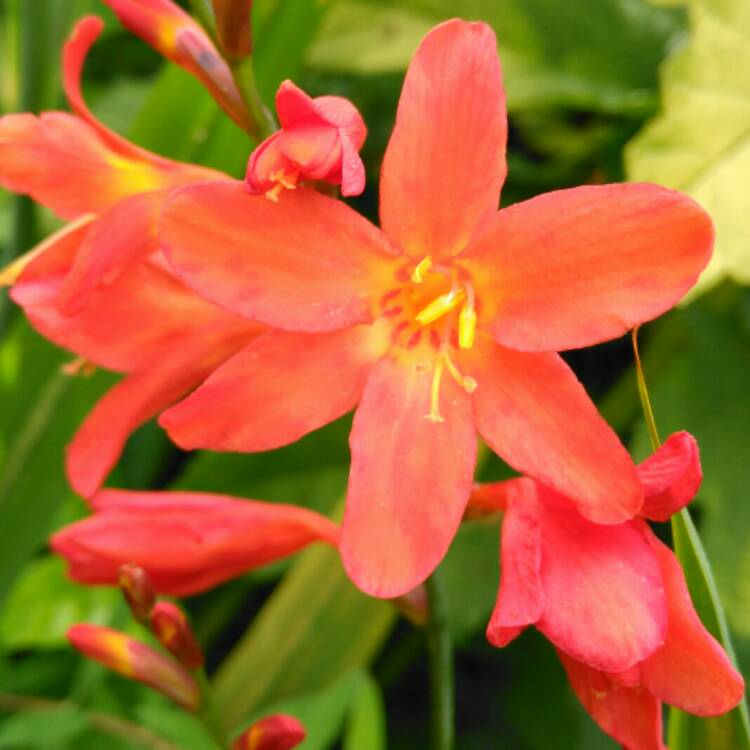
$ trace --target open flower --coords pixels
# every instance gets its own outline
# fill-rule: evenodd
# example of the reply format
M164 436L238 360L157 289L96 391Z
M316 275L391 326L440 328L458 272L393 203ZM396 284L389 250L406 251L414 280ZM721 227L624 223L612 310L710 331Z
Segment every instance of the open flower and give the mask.
M220 182L178 190L166 205L161 225L164 248L176 273L200 294L234 312L282 330L266 333L223 365L191 397L162 415L161 422L181 446L258 452L287 444L358 406L351 436L352 465L340 548L348 573L363 590L385 598L405 593L430 574L444 554L460 522L472 487L477 432L511 465L573 499L582 514L594 522L619 523L638 513L644 496L631 459L556 350L586 346L612 338L663 312L684 295L708 260L714 235L710 219L698 205L679 193L646 184L593 186L555 192L497 211L500 189L505 177L506 112L495 37L489 26L454 20L439 25L423 40L407 72L395 125L382 168L380 207L382 232L344 204L305 188L285 192L276 203L248 194L242 182Z
M157 219L163 203L172 188L224 176L204 167L167 160L127 142L94 118L84 103L80 89L80 78L85 56L102 29L101 19L89 16L78 23L66 45L63 57L64 85L73 113L13 114L0 118L0 185L27 194L71 222L2 272L0 283L15 284L10 296L24 309L32 325L45 337L102 367L129 374L98 403L68 450L68 475L76 491L84 495L94 493L117 460L128 436L140 425L196 387L219 363L251 340L261 328L204 301L177 280L164 262L157 235Z
M489 641L503 647L532 623L555 644L580 700L602 728L631 750L661 750L661 700L698 715L716 715L730 710L741 699L745 684L720 646L704 628L693 608L681 569L672 551L657 540L642 517L617 525L597 525L580 516L569 499L526 477L479 487L469 506L475 510L504 509L501 546L502 575L497 603L486 632ZM662 521L688 503L696 493L702 477L696 443L688 433L676 433L652 456L637 468L646 495L641 515Z
M322 181L341 186L342 196L357 195L363 191L365 183L365 171L359 152L366 138L366 127L360 114L351 102L342 97L330 96L312 98L288 80L282 83L276 95L276 107L282 129L267 139L252 153L248 164L246 180L251 192L264 194L276 202L284 189L293 189L300 181Z
M95 513L56 532L51 539L51 547L68 561L70 577L83 583L117 585L120 565L133 562L144 569L159 593L184 596L201 592L248 571L292 554L318 540L335 546L338 540L338 528L332 521L310 510L290 505L239 499L202 493L176 492L132 492L120 490L103 490L90 501Z

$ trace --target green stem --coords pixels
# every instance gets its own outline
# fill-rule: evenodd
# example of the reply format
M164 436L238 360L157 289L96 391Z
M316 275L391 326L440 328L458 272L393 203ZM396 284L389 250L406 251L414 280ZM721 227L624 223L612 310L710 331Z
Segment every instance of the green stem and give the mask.
M23 695L7 694L0 694L0 709L10 711L43 712L68 708L72 710L81 711L91 726L103 732L151 750L183 750L181 747L153 733L149 730L119 717L101 712L93 712L85 711L79 706L69 700L57 701Z
M253 59L251 55L240 62L235 63L231 67L235 83L247 107L251 118L255 126L258 140L262 140L273 134L279 128L273 116L264 104L258 90L253 65Z
M428 601L427 641L429 660L431 704L431 750L452 750L454 746L455 689L454 682L453 647L451 636L448 628L446 594L437 570L425 583Z
M638 332L639 328L635 327L632 332L632 340L636 364L636 375L640 399L651 443L652 450L655 451L661 446L661 441L657 427L649 394L646 383L638 346Z

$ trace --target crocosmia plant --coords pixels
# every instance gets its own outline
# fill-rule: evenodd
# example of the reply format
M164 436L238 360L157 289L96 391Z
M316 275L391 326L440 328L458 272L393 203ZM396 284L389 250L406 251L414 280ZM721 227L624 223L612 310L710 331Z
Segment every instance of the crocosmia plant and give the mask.
M643 0L480 4L193 0L89 0L0 7L3 68L0 131L0 286L0 536L0 747L186 750L480 750L750 750L743 667L750 667L748 464L750 341L747 290L704 280L716 240L748 244L730 211L715 211L716 197L741 189L750 171L735 153L713 149L712 130L736 127L720 106L731 94L696 84L691 66L700 55L733 82L743 64L720 33L750 36L744 0L692 0L682 9ZM650 124L655 180L634 182L627 171L635 133L663 106L685 110L682 117ZM748 88L736 85L733 111L748 113ZM747 116L731 148L746 149Z

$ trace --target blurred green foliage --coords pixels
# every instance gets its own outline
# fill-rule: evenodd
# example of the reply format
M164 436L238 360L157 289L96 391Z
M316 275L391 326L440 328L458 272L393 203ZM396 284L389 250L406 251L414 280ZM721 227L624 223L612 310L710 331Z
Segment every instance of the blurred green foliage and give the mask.
M562 186L625 178L648 179L686 189L708 205L717 219L721 270L747 282L747 213L750 17L746 0L692 0L686 3L637 0L466 0L460 14L492 23L498 34L510 109L509 177L504 204ZM62 464L65 445L91 405L113 379L107 373L72 381L58 371L67 356L39 338L4 299L0 301L0 709L0 748L138 748L211 750L213 743L198 724L160 697L76 657L62 641L66 626L82 619L126 628L128 618L115 592L83 589L63 580L60 564L44 551L49 532L86 512L65 484ZM314 549L284 563L239 579L187 602L216 680L219 707L227 724L237 731L259 715L281 709L298 715L310 730L304 749L395 750L425 746L427 706L423 637L387 604L368 599L351 587L331 551ZM661 430L690 429L701 443L705 476L696 515L743 667L750 668L750 464L747 460L750 423L750 294L716 272L713 291L647 327L643 335L644 364ZM59 88L58 50L75 16L94 11L108 24L85 69L85 91L95 111L111 126L154 151L241 175L252 144L194 80L122 30L97 0L0 0L0 112L64 107ZM578 707L549 644L532 632L504 651L492 650L482 637L499 578L497 524L473 522L464 525L444 564L451 630L457 642L458 746L463 750L604 750L613 748ZM432 25L457 11L445 0L256 0L253 8L258 82L269 105L279 81L291 77L314 95L333 93L350 97L363 113L370 133L363 155L368 169L368 189L353 205L376 219L379 163L393 122L403 72L419 39ZM178 453L153 424L135 434L110 482L116 486L191 488L297 503L335 515L346 486L348 417L287 448L259 456ZM627 341L572 355L570 361L616 427L641 458L647 451ZM52 216L4 192L0 196L0 248L5 259L29 247L55 225ZM724 725L673 720L671 750L736 750L745 747L733 716ZM481 469L486 478L507 475L507 468L491 457Z

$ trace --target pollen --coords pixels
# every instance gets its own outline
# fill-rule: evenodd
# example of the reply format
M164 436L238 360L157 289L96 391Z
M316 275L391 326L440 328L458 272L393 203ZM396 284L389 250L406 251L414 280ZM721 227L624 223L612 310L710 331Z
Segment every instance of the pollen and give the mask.
M465 298L465 291L462 289L453 289L447 293L439 296L422 309L416 316L416 321L422 325L427 325L437 320L461 305Z
M474 343L477 321L477 316L475 310L467 303L460 310L458 324L458 333L459 347L463 349L470 349Z
M429 271L432 266L432 257L428 255L417 265L412 273L411 278L412 281L417 284L421 284L425 278L425 274Z
M288 173L283 169L279 169L269 175L269 180L275 184L273 188L265 192L265 197L273 202L278 202L280 194L286 189L296 189L299 176L299 171Z

